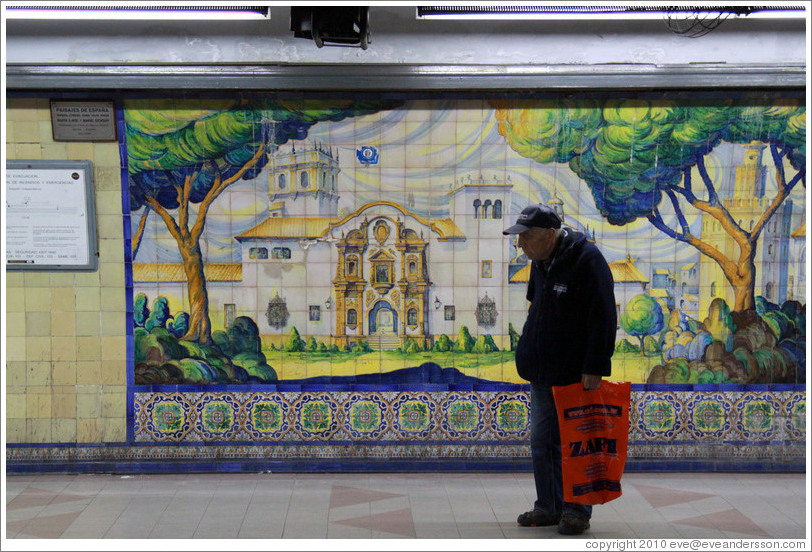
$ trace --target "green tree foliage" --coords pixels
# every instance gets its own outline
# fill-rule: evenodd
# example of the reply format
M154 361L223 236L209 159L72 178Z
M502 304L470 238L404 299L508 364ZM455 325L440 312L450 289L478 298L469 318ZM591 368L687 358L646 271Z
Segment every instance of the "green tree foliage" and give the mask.
M411 338L407 338L401 347L401 351L406 354L412 354L421 352L422 350L418 344Z
M499 132L517 153L540 163L567 163L570 169L590 187L597 208L611 224L626 225L642 217L671 238L690 245L717 262L735 291L735 311L754 309L755 266L752 260L760 234L781 204L799 182L805 183L806 115L802 97L766 97L755 93L715 100L655 99L620 98L615 95L606 99L493 100ZM768 203L752 228L739 228L719 196L704 160L722 141L736 144L765 143L775 168L777 195ZM685 210L689 207L714 220L738 246L738 251L727 254L692 233ZM664 198L668 199L669 211L660 209Z
M476 342L474 338L471 335L467 327L468 326L462 326L458 334L454 349L460 352L470 353L472 350Z
M152 311L144 324L144 328L149 331L156 327L165 328L167 322L171 317L168 301L165 297L159 296L154 301Z
M133 319L135 327L144 327L145 324L150 314L150 311L148 307L148 297L142 293L138 293L134 299Z
M441 334L437 339L432 347L432 351L437 352L447 352L453 350L453 343L449 337L445 334Z
M615 348L615 352L622 353L641 353L640 347L631 343L627 339L623 338L616 344Z
M351 352L358 353L364 353L372 351L371 347L367 341L363 338L359 338L352 347Z
M167 327L172 334L179 338L186 334L188 330L189 316L187 312L180 312L175 315L173 320L167 322Z
M318 350L318 345L314 337L310 336L307 341L306 350L309 352L317 352Z
M661 351L661 347L658 341L655 337L651 335L646 335L643 340L643 350L646 355L653 355Z
M479 335L471 351L475 353L482 354L489 353L499 351L491 335Z
M515 329L511 323L509 323L508 330L510 342L510 350L515 352L520 336L520 335Z
M641 294L632 298L626 305L623 313L620 318L620 325L627 334L638 337L640 341L640 350L645 351L643 338L656 333L663 329L664 323L664 318L662 309L658 302L646 294Z
M283 347L284 352L303 352L306 346L305 341L301 338L299 333L295 325L291 330L288 338Z
M732 336L736 329L731 313L730 308L723 298L714 298L709 307L708 317L703 322L704 328L712 336L714 340L722 342L728 351L732 349Z

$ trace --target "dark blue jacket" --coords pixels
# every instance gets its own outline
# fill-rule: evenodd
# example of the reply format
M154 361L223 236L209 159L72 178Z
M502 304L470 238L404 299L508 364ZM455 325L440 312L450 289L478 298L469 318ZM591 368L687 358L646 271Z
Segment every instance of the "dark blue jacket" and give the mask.
M614 351L617 325L617 307L615 303L613 279L608 265L600 251L579 232L566 230L549 262L533 261L526 297L531 303L526 321L516 349L516 364L519 375L526 380L547 385L566 385L580 381L583 373L607 376L611 375L611 358Z

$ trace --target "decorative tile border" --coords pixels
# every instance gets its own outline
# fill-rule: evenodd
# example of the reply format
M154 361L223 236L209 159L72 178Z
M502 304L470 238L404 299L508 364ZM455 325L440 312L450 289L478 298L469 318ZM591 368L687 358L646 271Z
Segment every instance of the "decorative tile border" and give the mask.
M261 391L202 390L184 391L141 391L133 393L134 440L128 443L88 445L7 445L7 472L58 471L234 471L263 469L305 471L529 469L528 423L529 401L526 389L503 391ZM653 386L632 392L627 470L732 470L795 471L805 469L805 391L801 385L768 390L688 389L684 386Z
M288 443L359 442L386 443L440 441L480 443L485 442L523 442L528 437L529 399L525 392L442 392L350 391L328 392L254 392L222 391L181 393L182 392L134 392L134 441L138 443L192 443L201 442L222 444L249 441Z

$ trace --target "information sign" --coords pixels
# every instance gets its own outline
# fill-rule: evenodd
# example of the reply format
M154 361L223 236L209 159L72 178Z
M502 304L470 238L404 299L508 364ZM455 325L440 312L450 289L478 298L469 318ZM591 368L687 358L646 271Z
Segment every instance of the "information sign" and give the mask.
M6 270L96 270L98 266L98 250L96 236L92 163L88 161L30 161L9 160L6 164Z

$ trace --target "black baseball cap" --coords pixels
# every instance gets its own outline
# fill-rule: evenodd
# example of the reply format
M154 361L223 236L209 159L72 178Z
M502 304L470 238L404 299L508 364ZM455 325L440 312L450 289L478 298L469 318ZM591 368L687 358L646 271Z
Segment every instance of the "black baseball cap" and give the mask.
M557 229L561 227L562 223L561 219L557 213L549 206L542 204L535 204L524 208L521 212L515 224L503 231L503 235L518 234L527 231L532 227L547 228L552 228Z

